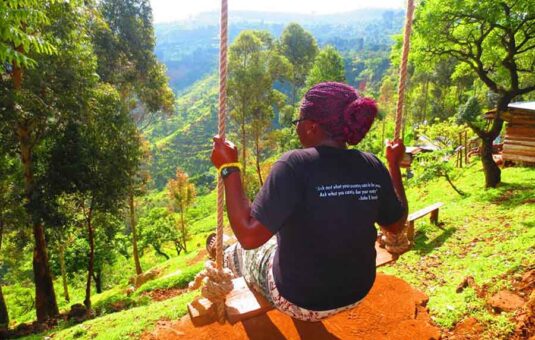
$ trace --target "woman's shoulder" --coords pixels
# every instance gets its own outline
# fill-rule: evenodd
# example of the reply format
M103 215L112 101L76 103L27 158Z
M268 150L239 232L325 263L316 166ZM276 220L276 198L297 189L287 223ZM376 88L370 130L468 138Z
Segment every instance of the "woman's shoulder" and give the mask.
M357 156L361 158L363 162L374 168L385 168L384 163L374 154L370 152L366 152L357 150L354 150Z
M306 148L302 149L296 149L286 152L280 157L278 161L287 163L292 164L300 163L315 159L318 157L318 151L314 148Z

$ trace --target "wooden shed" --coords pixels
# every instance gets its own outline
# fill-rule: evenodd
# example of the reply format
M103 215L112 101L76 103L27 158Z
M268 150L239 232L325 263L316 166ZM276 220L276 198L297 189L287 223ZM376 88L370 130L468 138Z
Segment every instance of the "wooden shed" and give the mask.
M535 102L521 102L517 103L512 103L508 106L509 110L502 116L506 122L505 135L502 156L504 161L513 161L511 162L535 166Z

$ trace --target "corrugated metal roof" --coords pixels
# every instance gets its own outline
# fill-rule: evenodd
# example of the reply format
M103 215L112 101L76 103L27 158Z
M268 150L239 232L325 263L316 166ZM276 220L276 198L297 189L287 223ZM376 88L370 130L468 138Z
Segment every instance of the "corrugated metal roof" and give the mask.
M508 106L509 109L519 109L523 110L534 111L535 113L535 101L531 101L533 102L522 102L510 103Z

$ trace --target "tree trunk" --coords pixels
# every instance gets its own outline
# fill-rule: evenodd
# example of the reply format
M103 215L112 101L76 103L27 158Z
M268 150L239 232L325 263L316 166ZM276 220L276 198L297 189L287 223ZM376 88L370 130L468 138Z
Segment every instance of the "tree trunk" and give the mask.
M98 294L102 293L102 269L100 268L93 274L93 278L95 283L96 293Z
M130 192L129 195L130 220L132 232L133 255L135 264L136 272L137 276L143 273L142 268L140 264L138 248L137 244L137 240L136 219L135 212L134 197L133 192Z
M185 253L187 253L187 246L186 242L187 238L186 231L186 227L184 217L185 211L184 213L184 208L183 206L181 207L180 216L181 229L183 248Z
M422 114L420 122L422 124L425 122L427 115L428 98L429 78L428 80L426 76L426 79L424 83L424 100Z
M444 175L445 178L449 184L459 195L464 197L465 195L465 193L458 189L453 183L447 172L445 172Z
M89 259L88 266L88 273L86 285L86 295L84 300L84 304L89 312L91 308L91 299L90 301L91 293L91 282L93 274L94 268L94 235L93 228L91 223L92 215L92 207L90 207L87 216L87 223L88 239L90 247Z
M0 330L7 330L9 326L9 320L7 308L3 295L2 288L0 284Z
M36 289L36 295L35 302L38 323L42 323L50 319L56 318L59 314L52 278L48 264L48 259L45 236L44 226L40 223L34 221L33 231L35 242L36 242L33 257L33 267Z
M178 240L174 240L175 247L177 254L177 256L179 256L182 250L181 242Z
M64 297L66 302L69 302L70 300L68 289L67 277L66 272L64 254L65 250L65 246L62 242L59 247L59 253L60 267L62 279L64 293Z
M297 100L297 80L294 78L291 84L291 99L290 97L291 106L294 106Z
M255 137L256 157L256 168L259 180L260 186L263 186L263 180L261 172L260 163L260 149L259 134L257 133Z
M39 323L43 323L49 319L55 318L59 313L54 290L53 282L48 263L48 259L45 236L44 226L37 220L33 216L33 194L34 188L32 162L32 148L31 133L28 121L17 124L16 131L20 147L20 155L23 166L24 178L24 193L26 201L25 209L32 221L35 244L33 256L33 267L35 286L35 300L37 320ZM15 91L20 90L22 79L22 70L14 64L13 79Z
M169 255L168 255L161 250L159 246L157 246L153 245L153 247L156 253L166 258L166 260L169 260L170 259Z
M0 330L7 330L9 325L9 319L7 307L3 296L2 287L0 283ZM4 225L3 220L4 219L0 218L0 251L2 246L3 232Z
M481 161L482 161L485 177L485 188L493 188L497 186L501 181L501 170L496 164L493 159L492 153L493 145L493 141L496 137L488 136L484 136L482 140L480 151Z

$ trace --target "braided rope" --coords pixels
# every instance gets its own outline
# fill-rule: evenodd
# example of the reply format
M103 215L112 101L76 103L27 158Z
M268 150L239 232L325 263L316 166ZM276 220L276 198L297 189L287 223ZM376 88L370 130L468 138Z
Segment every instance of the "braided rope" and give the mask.
M414 5L414 0L407 0L407 11L403 37L402 56L400 67L399 76L398 97L395 121L395 127L394 138L399 140L403 122L404 97L407 78L407 69L410 46L410 37L412 29L412 24L415 6ZM391 253L396 254L400 254L408 250L410 244L407 235L407 226L398 234L387 233L382 240L385 244L385 248Z
M233 275L229 268L224 268L223 251L224 201L224 184L221 176L218 176L217 191L217 214L216 245L216 262L210 261L206 262L205 269L196 276L194 280L189 286L191 290L199 288L202 284L201 294L212 302L216 309L217 318L219 323L225 323L225 299L227 294L232 291L233 287L232 281ZM219 89L218 133L218 134L224 141L225 137L225 127L227 103L226 93L227 81L227 62L228 40L228 0L221 0L220 32Z
M220 58L219 71L220 75L219 86L219 103L218 126L218 134L223 140L225 137L226 104L227 70L228 31L228 5L227 0L222 0L221 12L220 35ZM224 185L221 177L219 175L218 180L218 202L217 218L216 261L217 268L220 269L223 267L223 226L224 222L223 218L224 212Z
M207 261L205 264L205 269L196 275L193 282L190 282L188 288L191 290L195 290L202 286L201 295L211 301L215 306L219 323L225 323L225 301L226 295L232 291L233 287L232 278L233 278L233 274L231 270L227 268L218 269L216 264L212 261Z
M407 7L407 12L405 26L404 31L404 35L402 51L402 58L401 62L399 75L398 98L396 114L395 125L395 139L400 138L400 133L402 125L403 112L404 98L405 89L406 85L407 71L408 60L410 45L410 37L412 28L412 24L414 11L414 0L408 0Z
M396 234L388 232L384 232L380 240L380 242L385 248L388 252L394 254L402 254L410 248L410 243L407 237L405 230L400 233Z

